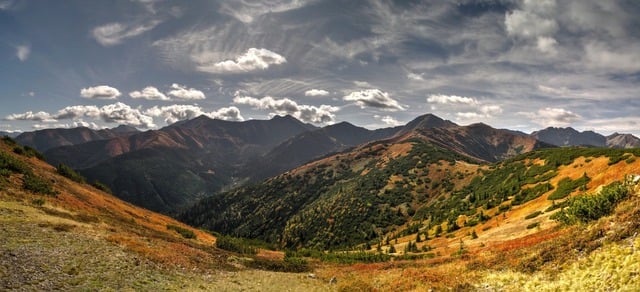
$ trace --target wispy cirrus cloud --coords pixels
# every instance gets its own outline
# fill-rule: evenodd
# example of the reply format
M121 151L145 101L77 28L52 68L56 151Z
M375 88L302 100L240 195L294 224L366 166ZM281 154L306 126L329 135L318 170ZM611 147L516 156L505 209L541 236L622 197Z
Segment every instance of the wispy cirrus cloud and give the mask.
M114 46L122 43L124 40L135 37L151 30L162 22L158 20L153 20L146 23L138 24L130 24L118 22L114 22L102 25L94 28L91 33L97 42L104 46Z

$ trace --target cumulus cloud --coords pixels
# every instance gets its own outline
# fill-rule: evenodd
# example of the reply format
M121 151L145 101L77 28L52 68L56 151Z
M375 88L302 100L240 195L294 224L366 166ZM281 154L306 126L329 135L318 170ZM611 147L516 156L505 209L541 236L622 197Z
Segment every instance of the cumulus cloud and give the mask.
M325 90L319 89L312 89L305 91L305 96L324 96L329 95L329 92Z
M480 112L484 114L485 116L489 117L494 115L501 114L503 111L501 107L497 105L485 105L480 107Z
M215 63L211 66L210 70L203 70L219 73L243 73L261 70L265 70L272 65L279 65L287 62L286 58L272 51L262 48L259 49L255 48L250 48L247 52L239 56L234 60L227 60Z
M157 88L151 86L149 86L140 91L134 91L129 93L129 96L136 99L157 100L164 100L162 101L170 100L164 93L160 92Z
M362 108L369 107L380 108L386 110L393 111L400 110L404 110L406 109L395 100L389 96L389 94L378 89L365 89L367 90L354 91L343 97L343 100L348 101L353 101Z
M81 89L80 94L82 97L92 99L115 99L122 94L117 89L111 86L103 85L98 86L85 88Z
M31 50L29 46L26 45L16 46L16 57L21 61L26 61L28 58L30 54Z
M539 111L532 113L529 112L519 113L529 118L534 122L545 127L556 126L568 126L577 121L581 119L581 116L568 110L560 108L554 108L548 107L537 110Z
M216 111L208 112L203 111L201 107L193 105L172 105L160 107L155 106L146 110L145 114L155 117L162 117L166 123L171 124L178 121L191 119L203 115L216 119L239 121L244 120L238 108L233 106L221 108Z
M82 117L93 117L91 118L100 117L101 111L97 106L89 105L76 105L74 106L68 106L58 111L54 118L57 119L74 119Z
M335 120L335 116L333 113L340 109L337 107L326 105L317 106L307 105L300 105L296 102L287 98L278 99L268 96L259 99L248 96L243 96L236 92L233 102L237 104L241 104L248 105L256 109L269 110L273 111L274 114L281 115L289 114L305 122L318 123L330 123Z
M398 126L403 124L396 119L388 115L383 116L375 115L373 117L381 121L387 125L392 126Z
M45 122L56 122L56 119L52 117L49 113L42 111L35 112L29 111L27 111L27 112L19 114L11 114L5 117L4 119L9 121L20 120L36 121Z
M170 95L174 97L179 99L190 100L201 100L206 98L203 92L199 90L197 90L193 88L188 88L185 86L178 84L175 83L171 85L172 90L168 92L168 95Z
M5 120L23 120L38 121L50 123L56 122L59 120L74 120L74 122L84 123L81 118L85 117L94 118L99 118L108 123L115 123L128 125L145 128L152 128L156 126L151 116L144 114L138 109L133 108L123 103L118 102L113 104L103 106L99 108L91 105L79 105L66 107L60 110L54 115L42 111L34 113L30 111L20 114L12 114L6 117Z
M100 118L104 121L109 123L113 123L124 124L138 127L147 128L152 128L156 126L154 122L152 117L144 114L138 109L131 108L130 106L123 103L117 102L117 103L104 106L100 108Z
M137 24L135 25L125 24L117 22L111 23L96 27L92 31L92 35L96 40L99 43L104 46L112 46L120 44L123 40L137 36L146 32L154 28L162 22L155 20L144 24Z
M432 94L427 98L427 102L431 103L444 104L460 104L473 105L478 104L477 100L474 98L467 97L454 95Z

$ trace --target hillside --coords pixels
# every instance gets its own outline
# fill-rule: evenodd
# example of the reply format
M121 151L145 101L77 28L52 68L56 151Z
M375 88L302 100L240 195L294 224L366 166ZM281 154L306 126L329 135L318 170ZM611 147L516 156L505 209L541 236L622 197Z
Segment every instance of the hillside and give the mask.
M143 290L147 291L170 290L208 291L221 289L240 290L244 289L253 290L269 287L274 291L293 286L312 291L327 291L326 283L307 280L300 274L277 273L246 268L237 262L237 255L213 247L216 238L209 234L185 225L171 218L134 206L85 183L79 183L58 174L55 168L36 158L37 154L31 150L23 148L5 137L0 143L0 224L2 231L0 238L0 290Z
M514 155L520 152L527 152L541 146L536 140L526 136L515 135L483 125L474 125L466 127L452 125L447 128L420 128L389 139L362 145L351 151L341 153L321 159L261 183L206 198L182 213L179 217L189 223L225 233L277 242L286 247L310 247L322 249L343 248L375 240L408 222L420 207L436 198L442 193L451 193L456 186L468 184L485 161Z
M48 161L53 164L64 163L79 171L91 181L98 180L108 185L113 191L115 195L127 201L152 210L169 214L198 198L213 193L238 182L237 173L252 161L287 139L300 133L316 128L301 122L290 116L282 117L277 116L269 120L252 120L244 122L234 122L212 119L202 116L187 121L183 121L158 130L152 130L131 135L54 148L45 152Z
M84 127L80 127L68 129L61 128L57 129L45 129L32 132L26 132L21 134L16 137L16 141L22 145L29 146L38 150L44 152L52 148L63 146L75 145L93 141L109 139L123 136L125 137L139 132L136 128L121 125L115 128L109 129L95 130Z

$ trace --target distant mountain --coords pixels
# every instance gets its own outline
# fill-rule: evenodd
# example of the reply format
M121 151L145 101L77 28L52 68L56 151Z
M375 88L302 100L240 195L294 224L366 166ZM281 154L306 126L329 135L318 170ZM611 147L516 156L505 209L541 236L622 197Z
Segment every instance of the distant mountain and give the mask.
M94 130L86 127L70 128L46 129L22 133L16 137L16 141L21 144L32 147L42 152L46 152L49 149L62 146L75 145L93 141L109 139L117 137L131 135L139 132L138 130L132 127L124 126L121 126L111 129Z
M347 122L343 122L336 124L327 126L323 128L312 131L304 132L287 140L274 148L262 157L251 163L251 167L245 170L245 175L250 177L250 181L258 181L278 174L301 165L312 160L328 154L342 151L360 144L391 137L399 131L402 127L387 128L375 130L370 130L360 127L355 126Z
M564 128L549 127L545 129L531 133L532 136L541 141L547 143L558 146L584 146L607 147L607 138L600 134L590 131L580 132L570 127Z
M194 119L174 124L158 130L154 130L81 144L51 149L44 154L51 163L65 163L77 169L91 181L98 180L110 186L116 195L128 201L155 211L170 213L200 197L216 192L225 187L232 186L241 179L236 174L280 143L300 133L317 129L290 116L281 117L277 116L269 120L253 120L242 122L235 122L211 119L205 116L201 116Z
M21 134L21 132L10 132L0 131L0 137L9 136L7 137L14 138Z
M552 145L542 143L531 137L508 130L496 129L482 123L474 124L467 126L459 126L450 122L446 122L445 127L433 127L428 124L421 124L423 127L413 127L412 131L408 132L403 135L399 134L397 139L406 139L413 136L430 142L444 148L477 160L492 162L498 161L539 148L552 147Z
M607 147L614 148L640 148L640 138L637 137L631 134L623 134L615 133L606 137L607 141Z

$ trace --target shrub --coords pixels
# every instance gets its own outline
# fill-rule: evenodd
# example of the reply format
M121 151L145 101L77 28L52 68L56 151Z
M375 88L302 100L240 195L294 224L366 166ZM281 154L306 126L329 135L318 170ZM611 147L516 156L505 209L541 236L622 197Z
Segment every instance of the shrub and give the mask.
M85 178L83 177L71 168L70 167L63 164L59 164L56 169L59 174L72 180L79 183L85 183Z
M536 211L532 213L531 213L526 216L525 215L525 219L530 219L534 218L538 216L543 213L540 211Z
M299 273L311 271L310 267L306 260L299 258L285 258L284 261L277 260L273 260L258 258L246 262L245 265L250 268L259 269L278 272L282 272Z
M532 223L526 226L526 229L532 229L538 227L540 224L540 222L534 222L536 223Z
M26 173L23 178L23 188L30 191L44 195L57 196L58 193L54 190L51 183L31 173Z
M237 238L229 236L221 236L216 239L215 246L222 249L243 254L257 254L257 248L253 246L246 243L244 239L240 238Z
M34 205L38 206L42 206L47 202L43 199L39 198L32 201L33 206Z
M96 180L91 185L95 188L102 191L107 193L112 194L112 192L110 188L108 186L101 182Z
M585 174L581 178L574 180L569 179L571 178L566 177L562 179L558 182L558 186L556 190L547 198L550 200L554 200L561 199L566 197L577 188L586 185L591 179Z
M183 228L178 226L169 224L167 227L168 230L173 230L180 234L183 237L189 239L196 238L196 236L194 232L188 229Z
M568 207L553 215L551 218L567 224L585 223L594 220L596 220L611 213L617 204L624 199L628 197L629 193L629 189L620 182L615 182L604 187L598 194L592 195L586 195L573 198L568 201Z

